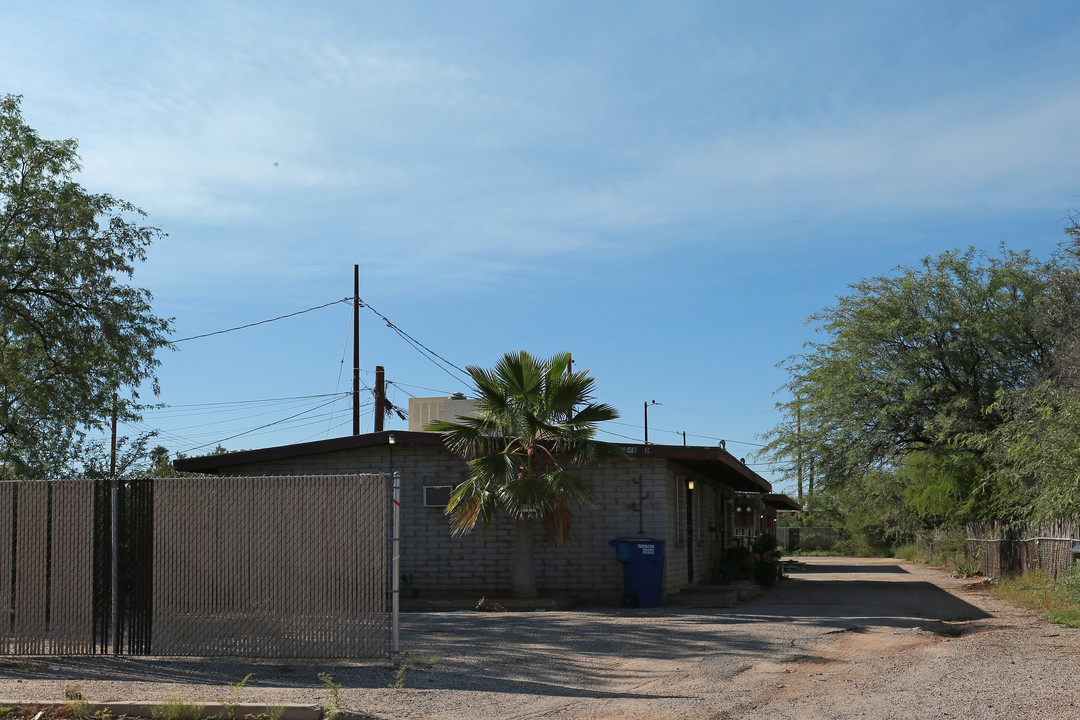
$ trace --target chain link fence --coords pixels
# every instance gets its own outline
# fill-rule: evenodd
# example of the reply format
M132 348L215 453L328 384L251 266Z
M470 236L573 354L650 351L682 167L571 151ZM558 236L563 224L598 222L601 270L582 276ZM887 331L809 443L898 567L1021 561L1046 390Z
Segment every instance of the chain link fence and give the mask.
M387 605L387 495L383 475L342 476L169 478L110 481L102 480L11 481L0 484L0 652L11 655L45 655L119 653L150 655L278 657L372 657L386 653Z

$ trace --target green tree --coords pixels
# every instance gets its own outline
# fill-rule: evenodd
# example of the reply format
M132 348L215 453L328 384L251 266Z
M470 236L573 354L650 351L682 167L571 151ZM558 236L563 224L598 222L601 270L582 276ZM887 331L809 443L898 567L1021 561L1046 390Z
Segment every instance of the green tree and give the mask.
M117 438L115 475L120 478L159 476L159 470L168 466L168 450L159 445L150 450L150 444L156 437L156 431L141 433L135 437L121 436ZM80 443L75 451L65 475L98 479L110 477L110 471L112 464L112 453L111 440L103 438L94 438ZM165 465L158 465L163 452Z
M931 452L940 458L954 454L964 438L989 432L1005 419L997 403L999 393L1025 386L1047 366L1056 337L1036 321L1048 300L1048 281L1061 267L1076 267L1075 256L1058 252L1047 262L1003 248L997 257L973 250L950 251L887 275L861 280L851 287L852 293L808 320L825 339L808 343L804 351L785 362L790 379L783 389L791 399L781 405L788 417L770 433L767 452L795 471L795 458L813 459L821 483L841 483L877 468L900 469L910 452Z
M570 372L570 354L559 354L549 359L539 359L524 351L506 354L492 370L469 366L468 370L476 386L476 415L435 422L427 428L442 433L447 448L468 460L470 471L468 479L453 490L447 509L455 535L467 533L479 525L485 529L498 513L506 513L516 521L515 558L511 588L517 597L535 597L537 593L533 553L536 520L543 519L549 543L559 545L568 541L574 509L592 503L588 485L567 469L596 461L600 457L622 455L616 446L595 439L596 424L619 416L611 406L592 402L593 380L586 371Z
M897 474L904 484L903 502L927 527L942 527L960 525L969 521L985 518L989 508L988 497L982 490L986 488L987 464L983 458L966 450L956 449L948 454L931 451L914 451L908 455L902 468Z
M1035 382L1018 390L1001 393L996 407L1007 419L990 433L969 437L969 445L986 454L993 466L985 486L999 519L1024 519L1045 522L1080 515L1080 402L1080 278L1080 273L1075 266L1063 264L1055 269L1048 286L1048 300L1038 317L1039 331L1054 336L1052 357ZM1080 225L1075 214L1066 232L1073 240L1065 251L1075 258L1080 252Z
M0 378L0 439L4 463L19 464L31 472L51 472L65 459L59 449L77 446L85 429L102 429L112 411L114 393L121 393L117 405L121 420L138 418L138 388L148 382L156 394L156 350L166 346L169 322L152 313L150 292L126 283L132 278L135 263L144 260L147 246L162 234L159 229L139 224L145 214L131 204L106 194L91 194L72 179L80 169L75 140L46 141L22 120L19 95L0 97Z

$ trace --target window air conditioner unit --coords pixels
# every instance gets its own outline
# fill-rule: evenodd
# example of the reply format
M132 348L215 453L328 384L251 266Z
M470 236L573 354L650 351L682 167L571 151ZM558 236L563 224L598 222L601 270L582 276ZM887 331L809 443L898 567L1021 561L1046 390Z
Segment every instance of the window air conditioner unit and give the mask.
M445 508L448 503L453 486L447 485L441 485L439 486L424 486L424 503L425 507L436 507Z

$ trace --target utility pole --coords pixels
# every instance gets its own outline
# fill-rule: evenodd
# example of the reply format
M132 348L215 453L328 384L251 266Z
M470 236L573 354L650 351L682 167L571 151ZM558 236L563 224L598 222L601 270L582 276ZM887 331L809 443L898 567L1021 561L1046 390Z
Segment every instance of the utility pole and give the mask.
M802 453L801 430L801 399L797 399L796 412L797 472L797 484L798 498L801 503L803 496L803 470Z
M384 429L384 421L386 413L385 390L385 374L383 366L379 365L375 367L374 414L375 412L374 424L374 432L382 432Z
M353 338L354 342L353 353L353 386L352 395L353 425L352 432L354 436L360 434L360 370L359 347L359 310L360 306L359 287L359 267L357 263L354 267L354 290L353 309L354 319Z
M648 407L651 405L661 405L654 400L644 402L644 444L647 445L649 444L648 435Z

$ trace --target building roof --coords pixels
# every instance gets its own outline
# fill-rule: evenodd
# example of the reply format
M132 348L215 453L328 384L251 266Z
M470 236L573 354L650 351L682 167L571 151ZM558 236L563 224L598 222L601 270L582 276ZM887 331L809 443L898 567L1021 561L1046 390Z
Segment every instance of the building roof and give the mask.
M803 511L803 506L793 499L786 495L778 493L766 493L762 495L762 500L765 504L778 510L795 511Z
M281 446L180 459L173 462L173 466L177 471L216 474L237 466L387 445L392 435L399 446L425 445L443 447L442 436L437 433L394 430ZM719 447L622 444L620 448L632 459L647 459L670 460L718 481L734 490L769 493L772 488L766 480L726 451Z

